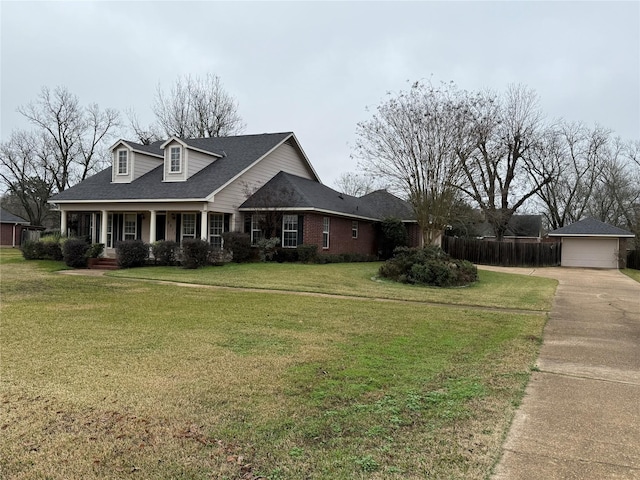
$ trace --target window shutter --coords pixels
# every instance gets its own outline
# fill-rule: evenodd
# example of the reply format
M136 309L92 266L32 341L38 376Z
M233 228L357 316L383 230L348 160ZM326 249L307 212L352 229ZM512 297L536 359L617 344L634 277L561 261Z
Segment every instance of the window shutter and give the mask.
M142 214L137 214L137 222L136 235L136 239L140 240L142 237L141 238L142 228Z
M178 243L180 243L181 235L181 215L182 214L178 213L176 215L176 240L174 240Z
M122 241L123 239L124 225L124 214L117 214L116 227L117 225L116 231L117 229L117 237L115 237L118 241Z
M298 218L298 229L297 236L298 234L297 243L298 245L302 245L304 242L304 230L303 232L304 215L299 215Z
M244 213L244 233L248 233L251 234L251 214Z
M201 237L201 219L202 213L197 213L196 216L196 226L195 224L196 230L196 239L200 239Z
M229 232L230 230L230 214L224 214L223 232Z

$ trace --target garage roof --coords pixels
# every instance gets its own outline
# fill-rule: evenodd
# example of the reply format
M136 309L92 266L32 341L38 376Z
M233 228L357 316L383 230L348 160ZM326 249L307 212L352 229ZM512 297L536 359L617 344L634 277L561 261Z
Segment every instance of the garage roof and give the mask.
M634 237L635 235L631 232L600 221L591 217L589 217L572 224L555 230L549 233L548 236L567 237Z

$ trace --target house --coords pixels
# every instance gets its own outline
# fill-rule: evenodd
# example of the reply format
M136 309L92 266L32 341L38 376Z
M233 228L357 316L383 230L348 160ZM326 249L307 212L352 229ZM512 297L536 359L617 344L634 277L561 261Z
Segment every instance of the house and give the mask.
M18 216L12 214L3 209L0 208L0 246L5 247L13 247L20 246L24 236L28 234L30 222Z
M114 256L117 242L137 238L149 243L161 240L174 240L178 242L191 238L201 238L217 248L223 245L222 233L230 231L247 232L255 245L264 236L279 236L283 248L293 248L302 243L318 244L319 251L329 253L376 253L375 225L389 213L402 213L403 219L412 230L416 228L411 211L402 200L382 192L359 198L343 195L323 185L294 134L280 133L211 138L185 139L176 137L146 145L120 139L111 148L112 166L51 198L61 213L61 232L88 237L92 242L105 243L106 256Z
M623 268L626 260L626 238L633 238L634 234L630 232L592 218L586 218L570 225L555 230L549 233L549 237L560 238L562 243L561 258L561 266L570 267L613 268Z

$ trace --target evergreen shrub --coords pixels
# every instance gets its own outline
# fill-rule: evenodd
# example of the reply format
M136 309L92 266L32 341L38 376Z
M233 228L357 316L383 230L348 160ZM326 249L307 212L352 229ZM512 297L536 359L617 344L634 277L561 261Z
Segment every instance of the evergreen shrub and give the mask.
M165 240L166 241L157 241L152 246L152 252L155 264L163 266L174 266L177 262L179 247L178 242Z
M62 249L63 258L66 265L73 268L87 268L88 253L90 245L84 238L69 238L64 243Z
M210 245L205 240L199 239L185 239L182 243L182 266L187 269L196 269L207 265L210 249Z
M412 248L402 247L395 249L393 257L385 262L379 269L380 276L404 283L446 287L467 285L477 280L477 268L472 263L465 260L453 259L439 247L430 246L423 248Z
M149 246L141 240L137 239L138 240L127 240L116 243L116 256L118 265L122 268L131 268L143 266L146 264L149 256Z

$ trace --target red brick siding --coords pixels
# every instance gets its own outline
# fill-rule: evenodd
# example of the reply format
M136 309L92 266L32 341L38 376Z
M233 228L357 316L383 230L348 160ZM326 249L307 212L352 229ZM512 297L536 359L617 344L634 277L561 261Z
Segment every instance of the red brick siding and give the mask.
M13 239L12 239L14 224L2 223L0 226L0 245L5 246L10 246L14 245ZM22 227L20 224L15 227L15 244L16 246L20 245L20 242Z
M362 220L358 221L358 238L352 238L352 220L333 216L329 216L330 220L329 239L329 249L322 249L323 219L325 215L308 213L304 215L304 222L303 231L305 244L313 244L318 245L318 253L334 254L351 253L355 253L369 255L377 255L376 236L376 230L373 223Z

